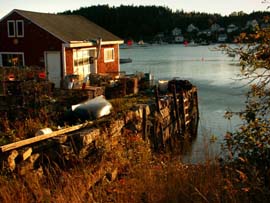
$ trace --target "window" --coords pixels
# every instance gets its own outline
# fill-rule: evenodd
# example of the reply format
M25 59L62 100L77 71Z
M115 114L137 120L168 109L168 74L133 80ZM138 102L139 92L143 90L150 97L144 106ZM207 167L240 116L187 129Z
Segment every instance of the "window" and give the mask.
M24 35L24 21L22 20L17 20L16 23L16 31L17 37L23 37Z
M24 60L23 53L2 53L1 56L2 61L0 61L1 62L0 65L8 67L15 66L20 67L24 66Z
M74 70L73 69L74 74L75 74L79 75L79 79L83 79L91 73L91 67L95 65L91 63L90 57L95 53L93 49L79 49L77 50L73 50L73 54Z
M22 20L9 20L7 21L8 33L8 37L24 37L24 21Z
M8 31L8 37L15 37L15 21L13 20L9 20L11 21L7 21Z
M104 51L104 62L113 62L114 60L114 48L105 48Z

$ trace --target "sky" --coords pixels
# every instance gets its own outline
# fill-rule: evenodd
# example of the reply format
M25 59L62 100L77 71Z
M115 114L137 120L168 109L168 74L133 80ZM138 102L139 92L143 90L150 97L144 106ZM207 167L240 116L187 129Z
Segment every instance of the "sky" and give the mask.
M132 5L136 6L141 5L149 5L164 6L168 7L174 11L177 10L183 10L188 12L192 11L212 13L217 13L223 15L228 15L235 11L242 11L246 13L250 13L254 11L266 11L270 4L262 3L263 0L135 0L81 0L0 0L0 18L4 17L7 14L12 10L17 9L40 12L49 13L55 13L64 11L69 10L75 10L81 7L86 7L94 5L101 5L108 4L109 6Z

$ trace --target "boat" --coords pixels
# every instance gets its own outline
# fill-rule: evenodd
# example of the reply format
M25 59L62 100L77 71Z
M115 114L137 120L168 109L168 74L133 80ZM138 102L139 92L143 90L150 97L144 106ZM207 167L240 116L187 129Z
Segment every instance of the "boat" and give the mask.
M120 64L129 63L133 62L132 61L132 59L130 58L120 58Z

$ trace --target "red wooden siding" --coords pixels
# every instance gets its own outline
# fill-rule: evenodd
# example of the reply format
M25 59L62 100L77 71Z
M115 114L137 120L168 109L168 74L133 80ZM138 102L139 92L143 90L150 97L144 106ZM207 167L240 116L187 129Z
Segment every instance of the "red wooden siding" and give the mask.
M117 45L108 45L106 46L102 46L102 48L100 54L100 58L98 60L98 73L118 73L119 71L119 46ZM115 60L113 62L109 62L105 63L104 60L104 48L114 48Z
M28 20L24 18L15 12L5 18L0 24L0 52L24 52L25 64L27 66L36 66L45 67L44 56L44 51L61 51L62 47L62 42L58 39L49 33ZM7 20L24 20L24 37L14 38L15 37L10 38L8 37L7 26ZM16 38L17 43L13 43Z
M15 12L13 12L0 22L0 52L20 52L24 53L24 60L26 66L38 66L45 69L45 64L44 51L59 51L61 54L61 66L63 66L62 61L63 58L62 53L62 46L63 42L55 36L54 36L42 28ZM119 67L119 45L110 45L102 46L100 53L100 56L97 62L97 73L118 73L120 68ZM8 37L7 22L9 20L24 20L24 37ZM74 69L73 64L73 48L65 48L66 66L66 74L73 74ZM115 60L111 62L104 62L104 48L114 48L114 54ZM62 67L61 72L62 74ZM76 48L79 49L79 47Z
M66 53L65 51L66 55L66 74L73 74L74 69L73 66L73 49L69 48L66 48Z

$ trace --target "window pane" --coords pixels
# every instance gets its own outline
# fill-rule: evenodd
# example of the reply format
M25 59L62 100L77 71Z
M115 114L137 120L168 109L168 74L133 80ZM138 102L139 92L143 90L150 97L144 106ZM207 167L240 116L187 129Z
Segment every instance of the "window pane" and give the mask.
M23 55L21 54L2 54L2 60L3 66L16 66L20 67L23 66Z
M8 21L8 36L10 37L14 37L15 35L15 22L13 21Z
M104 49L104 61L106 62L110 62L114 61L114 49L112 48L106 48L108 49Z
M18 37L22 37L24 35L24 31L23 28L24 30L23 25L23 21L16 21L17 25L17 35Z

